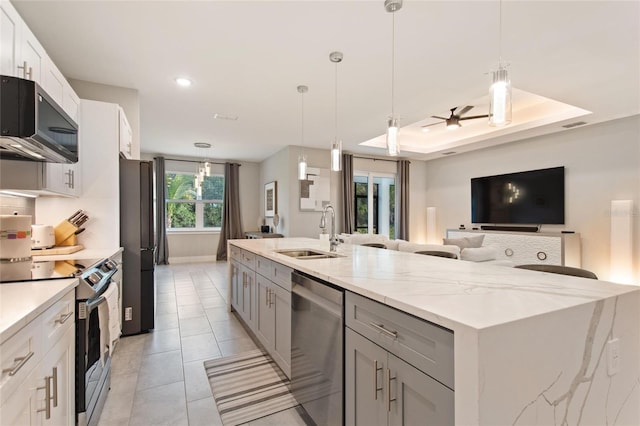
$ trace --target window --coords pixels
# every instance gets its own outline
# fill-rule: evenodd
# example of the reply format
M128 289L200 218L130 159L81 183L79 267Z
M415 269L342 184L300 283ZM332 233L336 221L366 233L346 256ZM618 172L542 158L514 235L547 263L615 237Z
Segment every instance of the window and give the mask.
M395 236L395 176L380 173L354 172L354 206L355 212L354 216L355 220L354 228L356 233L373 234L383 234L394 240Z
M204 230L211 231L220 230L222 222L222 213L224 189L224 175L214 175L205 177L202 186L202 197L198 201L194 184L195 174L182 172L166 172L166 190L167 230Z

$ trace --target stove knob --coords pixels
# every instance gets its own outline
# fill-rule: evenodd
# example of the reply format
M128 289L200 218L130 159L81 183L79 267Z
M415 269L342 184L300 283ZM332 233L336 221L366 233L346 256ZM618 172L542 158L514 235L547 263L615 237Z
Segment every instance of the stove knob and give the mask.
M110 270L112 270L116 268L117 267L117 263L116 262L112 260L108 260L105 264L109 269Z
M100 282L101 276L98 272L92 272L87 278L87 279L90 283L94 285Z

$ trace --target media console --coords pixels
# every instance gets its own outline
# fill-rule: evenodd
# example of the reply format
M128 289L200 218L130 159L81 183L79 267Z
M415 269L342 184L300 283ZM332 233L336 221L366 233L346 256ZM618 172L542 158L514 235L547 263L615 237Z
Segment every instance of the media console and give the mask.
M541 264L562 265L581 268L581 252L580 237L578 233L545 232L513 232L505 231L448 229L446 232L447 238L458 238L467 237L471 234L484 234L483 246L493 246L497 248L497 260L511 260L515 265L526 264Z

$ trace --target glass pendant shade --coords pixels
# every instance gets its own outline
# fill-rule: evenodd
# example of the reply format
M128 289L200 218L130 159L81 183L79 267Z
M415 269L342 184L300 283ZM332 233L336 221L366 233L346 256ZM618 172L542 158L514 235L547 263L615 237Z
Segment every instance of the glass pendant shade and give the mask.
M493 71L493 81L490 90L489 124L492 126L502 126L511 123L512 117L512 105L511 84L507 70L500 65L497 71Z
M342 156L342 144L341 140L336 140L332 143L331 152L331 171L340 171L342 168L341 160Z
M400 153L400 149L398 141L398 128L397 119L391 117L388 122L388 127L386 137L386 144L389 157L390 156L396 156Z
M301 154L298 158L298 180L306 180L307 178L307 165L306 156Z
M205 176L210 177L211 175L211 169L210 164L209 162L205 162L204 166Z

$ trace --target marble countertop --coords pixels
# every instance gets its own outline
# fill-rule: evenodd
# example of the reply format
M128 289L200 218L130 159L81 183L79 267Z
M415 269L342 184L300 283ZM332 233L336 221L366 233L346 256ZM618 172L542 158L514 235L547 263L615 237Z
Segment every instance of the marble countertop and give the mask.
M5 341L52 305L69 291L76 287L78 283L78 278L63 279L0 284L0 344Z
M91 259L96 259L109 258L122 252L124 248L120 247L119 248L85 249L70 254L58 255L54 255L34 256L33 259L40 261L74 260Z
M232 244L316 277L338 285L346 289L453 330L459 330L463 327L480 330L520 320L563 310L632 292L640 292L640 287L621 285L608 282L479 263L345 244L338 245L337 252L341 257L326 259L297 259L275 252L282 249L305 248L329 251L329 242L306 238L231 240Z

